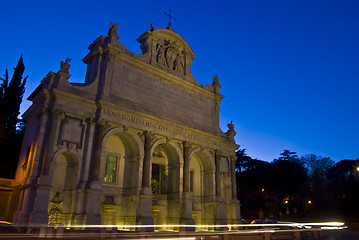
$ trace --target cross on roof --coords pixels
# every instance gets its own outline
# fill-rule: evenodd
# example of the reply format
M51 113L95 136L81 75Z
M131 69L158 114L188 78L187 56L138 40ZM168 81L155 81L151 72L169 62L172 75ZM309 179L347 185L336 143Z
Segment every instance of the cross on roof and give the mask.
M169 17L168 27L171 28L172 28L171 19L175 20L177 19L173 17L172 14L171 10L169 10L167 14L167 12L163 13Z

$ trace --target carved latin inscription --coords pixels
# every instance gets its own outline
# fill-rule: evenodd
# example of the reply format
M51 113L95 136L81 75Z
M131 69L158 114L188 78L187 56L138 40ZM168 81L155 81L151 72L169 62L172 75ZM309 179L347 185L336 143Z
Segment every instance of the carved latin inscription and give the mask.
M167 115L173 118L189 121L209 127L213 127L213 101L208 97L199 95L184 89L180 88L162 80L150 77L124 65L116 67L111 90L113 95L120 97L133 102L139 105L143 106L143 110L156 112L162 115Z

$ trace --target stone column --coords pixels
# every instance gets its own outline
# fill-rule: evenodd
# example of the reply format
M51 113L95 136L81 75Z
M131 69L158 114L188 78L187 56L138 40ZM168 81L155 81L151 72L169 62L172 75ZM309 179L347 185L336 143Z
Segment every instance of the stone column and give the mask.
M237 191L236 182L235 165L235 161L232 159L230 159L231 163L231 172L232 188L232 198L233 200L237 200Z
M190 192L190 153L191 145L187 142L183 142L183 157L184 161L183 174L183 192L187 192L186 193Z
M45 139L46 144L45 149L43 153L40 157L42 161L41 166L41 173L38 179L37 183L36 196L32 212L30 213L29 223L47 223L48 219L48 206L50 194L51 182L51 178L49 175L49 171L51 164L52 157L55 150L56 141L59 133L60 125L60 121L63 119L64 115L62 111L51 109L53 110L47 110L48 115L47 132L48 130L47 136Z
M215 221L217 225L218 224L224 225L227 223L226 218L226 211L225 204L222 197L221 177L221 165L220 167L221 160L221 156L220 152L216 150L215 153L215 160L216 170L215 175L216 193L216 197L217 201L216 205L217 205L216 213L216 217Z
M99 121L96 123L94 137L94 142L92 154L92 159L90 179L91 182L96 182L100 181L99 176L100 178L100 171L102 152L102 144L104 133L106 123L102 121Z
M232 220L232 224L237 224L241 222L240 202L237 198L237 191L236 182L235 163L235 158L232 157L232 159L230 159L231 163L231 168L232 192L232 198L233 208L232 208L235 213Z
M140 198L137 221L139 225L153 225L152 210L152 191L150 183L151 159L151 154L152 142L155 136L151 133L146 131L144 133L144 154L143 165L142 188L140 194ZM153 228L148 228L147 231L153 231Z
M221 199L221 184L220 167L220 162L221 158L220 157L220 153L217 151L215 151L215 159L216 171L215 175L216 183L216 195L218 199Z
M101 163L102 151L102 144L106 123L103 121L97 121L94 133L93 144L90 173L89 180L87 187L86 210L87 215L86 220L86 225L96 225L101 224L101 218L100 214L101 208L101 202L102 182L100 178Z
M182 210L182 215L181 224L192 225L194 225L194 221L192 217L192 194L190 191L190 152L192 148L192 146L187 142L183 142L183 158L184 162L183 173L183 189ZM190 228L186 228L186 230L190 231L194 230L194 227L188 227Z
M143 169L142 188L151 188L150 179L151 173L150 175L151 165L151 153L152 141L154 137L152 133L148 132L145 132L144 149L144 154Z
M91 174L90 169L92 148L93 144L95 127L96 123L93 118L85 119L86 124L86 128L83 141L83 149L82 160L79 165L80 170L80 174L78 188L76 192L77 197L75 201L74 208L75 217L74 220L74 224L82 225L86 224L86 204L82 204L87 201L87 190L86 192L87 183L90 179L89 178Z
M38 123L39 129L37 132L37 138L31 143L34 148L33 152L35 155L32 160L29 164L29 177L25 179L25 182L22 182L19 202L18 209L14 214L13 219L13 223L28 223L29 221L30 214L33 209L36 198L36 188L38 177L41 173L41 168L43 157L42 145L46 142L47 126L50 118L47 109L43 109L38 112L39 117L35 119L30 120L35 121L34 125L35 127ZM27 139L30 132L29 127L32 122L28 122L28 126L25 132L24 141ZM24 145L22 150L24 152ZM47 218L45 216L43 219ZM37 144L33 143L37 142Z
M46 143L46 150L45 150L43 162L42 166L42 174L40 175L44 175L48 176L50 173L51 159L55 149L56 143L60 130L60 124L63 119L64 119L65 115L62 111L56 109L51 111L51 117L49 129L50 130Z

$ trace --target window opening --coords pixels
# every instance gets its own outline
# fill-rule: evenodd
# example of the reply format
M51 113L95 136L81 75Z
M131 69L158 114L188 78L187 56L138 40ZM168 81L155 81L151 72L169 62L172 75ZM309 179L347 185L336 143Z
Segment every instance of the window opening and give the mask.
M104 181L107 182L116 182L117 165L118 157L110 155L107 156L106 167Z

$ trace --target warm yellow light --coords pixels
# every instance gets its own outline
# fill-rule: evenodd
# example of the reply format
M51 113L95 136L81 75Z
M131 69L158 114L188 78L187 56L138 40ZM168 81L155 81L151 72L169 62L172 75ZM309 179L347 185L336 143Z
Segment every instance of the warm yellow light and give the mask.
M264 188L260 191L264 192L266 190Z
M312 204L312 201L310 200L309 199L308 204Z
M284 203L287 204L288 204L288 200L285 200Z
M359 167L358 167L356 169L359 173Z

